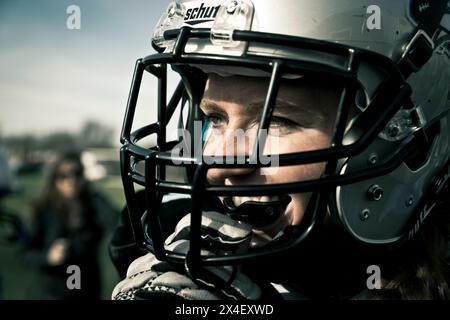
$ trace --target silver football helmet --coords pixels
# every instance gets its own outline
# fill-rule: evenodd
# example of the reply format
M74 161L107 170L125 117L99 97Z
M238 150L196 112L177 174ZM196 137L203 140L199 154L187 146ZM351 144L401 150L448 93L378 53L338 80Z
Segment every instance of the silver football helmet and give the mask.
M152 45L158 52L137 61L121 136L123 145L121 153L123 182L130 216L137 243L155 253L158 259L184 263L189 260L188 267L204 264L230 264L291 249L301 244L324 217L356 240L372 245L399 244L412 238L437 202L440 192L448 184L450 151L450 6L449 0L417 1L412 0L378 1L376 6L369 0L306 1L301 0L179 0L172 2L157 24L152 37ZM167 141L166 128L176 108L182 108L180 126L194 131L194 122L201 119L199 105L203 94L206 75L211 72L222 74L269 77L271 81L259 129L264 130L271 117L270 107L281 80L311 75L326 78L344 84L335 122L332 142L329 148L304 152L279 155L279 166L326 162L326 170L319 179L286 184L221 186L208 184L205 173L211 168L265 166L260 161L252 162L249 155L233 164L208 163L191 154L174 155L171 151L180 141ZM282 195L297 192L314 192L301 224L290 228L278 241L252 251L221 256L202 256L200 251L202 203L205 199L226 196ZM165 248L162 228L163 219L159 215L162 199L166 193L186 194L190 197L191 230L189 255L183 257ZM158 121L131 132L143 73L149 73L158 79ZM170 100L166 101L167 65L181 74L182 80ZM169 181L165 171L168 166L186 168L187 181ZM138 208L134 183L145 187L146 208ZM156 136L157 146L148 149L138 142L151 135ZM266 210L261 210L261 219L266 219L264 212L272 212L286 204L279 203ZM352 107L357 109L357 114L349 124L346 120ZM232 218L244 221L248 216L234 212Z

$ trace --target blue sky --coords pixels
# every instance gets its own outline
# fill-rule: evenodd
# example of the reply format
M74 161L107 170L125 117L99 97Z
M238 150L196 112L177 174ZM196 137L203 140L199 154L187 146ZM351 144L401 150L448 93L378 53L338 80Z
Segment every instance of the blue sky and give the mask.
M154 52L150 42L153 29L159 17L168 4L169 0L134 0L130 1L110 0L81 0L75 1L35 0L0 0L0 132L5 135L27 133L39 135L58 130L77 131L86 119L96 120L116 128L118 134L123 116L133 69L136 59ZM81 8L81 30L70 30L66 27L67 7L74 4Z

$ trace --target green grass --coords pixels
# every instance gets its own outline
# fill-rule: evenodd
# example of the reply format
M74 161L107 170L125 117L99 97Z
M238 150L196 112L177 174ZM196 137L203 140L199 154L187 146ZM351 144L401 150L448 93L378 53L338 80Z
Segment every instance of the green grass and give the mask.
M19 258L19 253L20 247L16 244L7 245L0 245L0 299L13 299L17 300L28 299L33 296L34 288L35 271L30 267L23 264ZM2 200L1 206L8 212L22 216L26 215L30 207L31 201L39 195L43 187L44 177L41 173L29 174L18 176L18 192ZM116 271L109 258L107 248L108 243L112 232L108 232L104 237L101 243L99 259L101 269L102 295L102 299L110 299L113 288L119 279ZM124 203L124 197L121 182L119 178L112 178L95 183L96 188L106 196L117 209L121 208Z

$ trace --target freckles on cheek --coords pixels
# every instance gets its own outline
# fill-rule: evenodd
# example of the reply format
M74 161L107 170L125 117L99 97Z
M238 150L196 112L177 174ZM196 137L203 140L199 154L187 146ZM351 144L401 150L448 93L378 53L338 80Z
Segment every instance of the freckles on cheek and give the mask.
M285 136L282 137L272 136L267 140L264 150L264 155L274 155L317 150L329 147L330 143L330 136L317 129L304 129L303 131ZM278 183L295 182L319 178L322 174L324 172L326 163L314 163L302 165L298 165L278 167L278 161L272 161L273 166L271 167L261 168L261 174L269 176L268 181L273 181L270 183ZM272 158L271 158L271 160L277 160Z
M282 135L279 130L272 135L269 134L264 150L264 154L278 154L318 150L330 147L330 143L331 139L330 134L327 133L318 129L302 129L304 130L289 134Z
M294 169L294 167L292 167L292 171L298 171L298 177L302 180L310 180L320 178L320 177L323 173L325 169L326 163L313 163L315 164L310 164L299 166L295 166L299 169Z
M266 176L267 183L271 184L282 183L289 183L315 179L320 178L325 169L325 163L316 163L312 164L291 166L277 167L273 167L261 168L260 171L262 175Z

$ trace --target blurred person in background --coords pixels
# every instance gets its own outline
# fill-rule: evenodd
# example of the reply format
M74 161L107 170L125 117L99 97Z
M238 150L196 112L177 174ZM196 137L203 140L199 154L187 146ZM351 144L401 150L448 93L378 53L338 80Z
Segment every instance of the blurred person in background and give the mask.
M28 223L27 237L23 257L26 263L39 269L36 294L38 299L100 299L100 271L98 259L98 251L107 223L103 210L107 207L114 210L86 179L84 175L84 168L78 153L70 152L61 155L50 170L46 185L40 197L33 203ZM80 269L80 277L81 289L71 289L67 288L67 279L72 273L68 272L69 265L77 265ZM108 216L113 217L113 212L109 212Z

